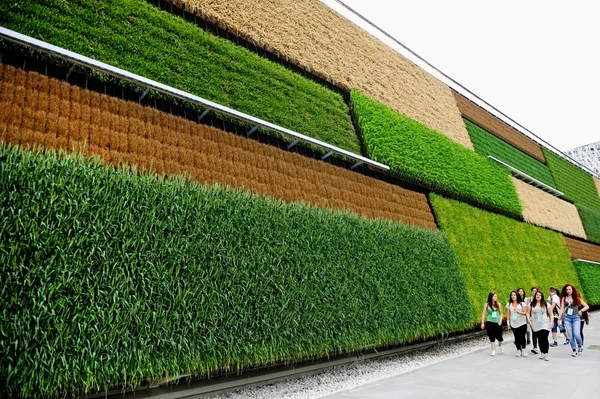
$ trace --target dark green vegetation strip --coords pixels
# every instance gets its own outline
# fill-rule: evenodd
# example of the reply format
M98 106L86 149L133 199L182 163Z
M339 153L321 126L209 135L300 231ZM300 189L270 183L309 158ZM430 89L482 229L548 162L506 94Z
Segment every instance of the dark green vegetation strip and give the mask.
M473 307L472 317L476 320L480 320L482 307L490 291L497 292L502 303L507 303L509 292L523 286L528 291L533 286L543 287L545 293L550 285L559 286L569 283L579 286L577 276L564 241L560 234L503 216L484 211L463 203L432 194L431 201L441 230L447 234L454 248L466 280L467 288Z
M2 333L0 375L8 394L53 396L77 389L88 390L137 384L142 380L168 375L191 374L204 375L220 370L283 361L287 362L406 342L464 329L470 325L470 308L463 276L448 240L443 234L382 220L370 220L351 214L274 201L181 179L162 180L158 177L111 169L96 163L49 152L43 155L3 145L0 149L0 259L3 270L0 301Z
M3 2L0 6L0 25L34 37L189 92L356 153L360 153L360 146L352 125L347 107L342 96L308 79L230 42L203 31L193 24L162 11L143 0L109 0L105 1L87 0L74 1L52 0L37 0L25 2Z
M550 151L544 148L542 148L548 165L553 176L557 188L564 193L565 198L578 204L583 205L600 212L600 200L596 186L591 175Z
M581 282L585 299L588 305L600 305L600 264L588 263L590 262L573 261Z
M502 161L544 183L552 187L556 187L549 169L546 165L522 151L516 148L482 128L468 120L464 119L467 130L468 131L477 153L485 157L490 155Z
M518 217L521 211L521 206L514 186L506 169L455 143L450 139L418 122L400 114L354 90L351 93L352 102L369 155L375 160L389 165L393 172L405 178L427 186L433 190L463 199L488 209Z
M593 242L600 244L600 212L588 207L578 204L577 208L585 230L587 236L587 240Z

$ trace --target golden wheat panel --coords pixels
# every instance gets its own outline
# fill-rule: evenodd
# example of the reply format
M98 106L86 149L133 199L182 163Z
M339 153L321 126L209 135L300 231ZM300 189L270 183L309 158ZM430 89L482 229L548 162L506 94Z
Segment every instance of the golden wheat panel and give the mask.
M522 214L525 221L532 224L545 227L577 237L587 239L585 231L577 209L574 205L541 190L513 177L513 181L523 208Z

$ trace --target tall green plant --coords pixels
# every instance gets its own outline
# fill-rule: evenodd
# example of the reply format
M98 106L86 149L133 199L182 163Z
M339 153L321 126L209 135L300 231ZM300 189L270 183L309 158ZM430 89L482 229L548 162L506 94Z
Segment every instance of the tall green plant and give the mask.
M424 125L396 112L388 107L369 98L356 90L352 90L351 95L352 104L369 154L374 160L388 164L393 172L405 178L426 186L436 191L474 203L484 208L519 217L521 212L521 205L514 186L506 169L491 163L486 159L454 142L440 133L428 128Z
M440 227L448 236L457 255L460 266L465 276L466 283L473 310L472 316L474 320L480 319L482 307L490 291L497 292L502 303L507 303L509 292L523 286L527 291L532 285L547 289L550 285L559 286L567 283L578 284L577 274L573 266L563 237L558 233L475 208L466 204L431 194L430 199Z
M23 2L0 2L0 25L51 43L216 102L360 154L360 146L351 122L348 109L342 96L308 79L226 40L207 33L194 24L162 11L143 0L85 0L73 1L51 0L36 0Z
M27 396L60 396L76 390L89 391L140 384L141 380L180 374L206 375L222 370L320 357L388 345L394 345L460 330L469 326L471 312L462 275L449 243L441 232L409 227L388 221L366 219L353 214L284 203L177 178L168 180L124 170L115 170L78 158L30 152L1 144L0 153L0 263L2 270L0 305L1 340L0 380L4 394Z

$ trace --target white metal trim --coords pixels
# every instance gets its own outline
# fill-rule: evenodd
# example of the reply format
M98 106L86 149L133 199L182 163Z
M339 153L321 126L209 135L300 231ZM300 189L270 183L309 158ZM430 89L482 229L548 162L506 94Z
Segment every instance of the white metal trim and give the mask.
M0 26L0 37L15 42L69 61L151 89L185 101L191 102L249 123L293 138L338 154L386 171L390 170L389 166L383 164L313 138L263 120L222 105L144 77L93 59L19 33Z
M599 265L600 265L600 262L598 262L582 259L577 259L573 260L576 261L588 263Z
M516 177L545 191L550 193L555 196L559 197L565 194L564 193L540 181L521 171L498 159L488 154L488 158L502 165L510 170Z

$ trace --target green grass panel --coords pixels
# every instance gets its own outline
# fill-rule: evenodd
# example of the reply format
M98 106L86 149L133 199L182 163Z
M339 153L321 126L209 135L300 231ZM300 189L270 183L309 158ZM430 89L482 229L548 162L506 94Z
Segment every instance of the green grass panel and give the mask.
M590 262L572 261L579 275L583 290L583 294L586 301L590 306L595 305L600 305L600 264L588 263Z
M588 207L578 204L577 208L585 230L588 241L594 242L600 244L600 212Z
M38 0L29 2L3 2L0 6L0 25L175 87L359 154L360 146L352 125L347 105L342 96L308 79L226 40L207 33L194 24L162 11L143 0L72 1L52 0Z
M0 144L0 263L3 269L0 302L2 329L0 375L9 395L59 396L71 391L135 385L160 376L186 374L205 375L218 370L301 360L386 345L392 345L462 330L470 325L471 311L464 279L446 235L383 220L371 220L346 212L326 210L264 198L178 178L169 179L106 167L96 162L49 152L42 154Z
M596 186L591 175L550 151L544 148L542 148L548 165L553 176L557 188L564 193L565 198L578 204L583 205L600 212L600 200Z
M442 231L447 234L457 255L460 266L464 274L473 311L473 320L480 320L482 307L490 291L496 291L502 304L507 303L509 292L523 286L528 293L531 286L543 287L545 293L550 285L561 286L567 283L578 285L579 281L564 240L560 234L500 215L487 212L454 200L450 200L431 193L430 199L438 222Z
M468 120L464 119L465 125L475 148L477 153L487 158L489 154L540 181L552 187L556 187L549 169L546 165L522 151L516 148L482 128Z
M351 98L355 113L369 154L374 160L387 164L393 172L405 178L424 185L436 191L474 203L488 209L514 216L519 217L521 212L521 205L514 186L506 169L490 162L486 159L454 142L440 133L430 129L424 125L398 113L355 90L351 90Z

